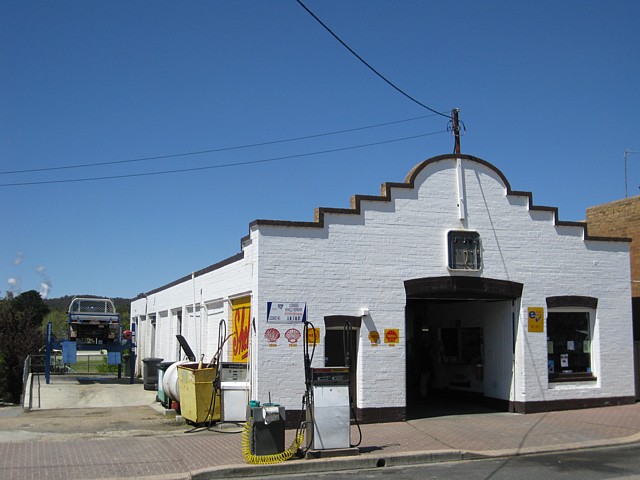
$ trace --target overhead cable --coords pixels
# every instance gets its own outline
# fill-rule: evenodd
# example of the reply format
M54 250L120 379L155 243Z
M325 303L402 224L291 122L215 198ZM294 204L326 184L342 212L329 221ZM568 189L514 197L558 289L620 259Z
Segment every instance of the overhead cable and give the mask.
M81 164L61 166L54 166L19 170L5 171L0 171L0 175L29 173L38 172L60 170L84 168L128 163L143 162L148 161L199 155L251 148L297 141L358 131L385 126L418 120L436 116L434 115L425 115L406 119L341 130L308 135L299 137L284 139L234 146L187 152L129 159Z
M440 134L449 132L444 130L406 137L364 144L325 150L316 152L312 152L262 159L228 163L215 165L150 172L140 173L70 179L50 180L8 183L0 184L0 187L9 187L53 184L72 183L93 181L165 175L180 173L233 167L286 160L291 159L332 153L403 141Z
M303 8L326 30L341 44L352 54L375 74L393 88L404 96L420 106L438 115L451 119L450 115L438 111L422 103L398 87L367 62L348 45L335 33L318 17L300 0L296 0L299 5Z

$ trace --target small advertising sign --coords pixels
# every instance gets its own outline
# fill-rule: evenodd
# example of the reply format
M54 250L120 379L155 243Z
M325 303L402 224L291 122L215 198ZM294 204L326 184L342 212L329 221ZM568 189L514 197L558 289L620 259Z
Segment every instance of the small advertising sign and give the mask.
M385 329L384 332L384 341L385 343L390 345L394 345L399 343L399 329Z
M320 329L318 328L309 328L307 331L307 341L309 345L316 345L320 343Z
M544 332L544 307L528 307L528 332L536 333L540 333Z
M274 323L281 323L285 324L290 323L302 323L306 321L306 303L300 302L267 302L267 322Z

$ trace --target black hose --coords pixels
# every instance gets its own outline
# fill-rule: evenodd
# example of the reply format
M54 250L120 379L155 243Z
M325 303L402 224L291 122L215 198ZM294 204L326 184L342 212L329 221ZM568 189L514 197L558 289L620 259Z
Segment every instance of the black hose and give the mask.
M312 378L311 366L314 355L317 342L316 336L316 331L314 326L311 322L305 321L303 332L303 347L304 363L305 385L305 394L302 400L302 408L300 422L301 425L302 416L305 411L305 402L306 404L306 412L313 404L313 399ZM312 424L310 429L311 433L311 437L307 441L307 445L306 449L302 450L302 456L305 456L311 447L313 441L314 429ZM313 346L311 350L311 354L309 354L309 327L313 328L314 339Z

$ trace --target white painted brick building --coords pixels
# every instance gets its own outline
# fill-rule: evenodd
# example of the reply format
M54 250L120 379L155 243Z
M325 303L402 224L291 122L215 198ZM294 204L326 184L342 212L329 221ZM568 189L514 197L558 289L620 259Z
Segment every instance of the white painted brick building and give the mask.
M506 178L492 165L475 157L446 155L426 160L410 171L405 183L383 184L380 196L353 196L350 209L318 208L314 222L255 220L237 255L137 298L131 305L131 318L137 325L138 358L155 357L176 361L182 355L174 335L183 334L196 354L210 359L217 349L221 319L226 321L228 334L234 332L234 313L246 315L242 327L246 336L252 319L250 345L242 345L240 333L224 346L223 360L239 359L249 351L253 398L265 402L269 395L289 410L298 410L305 390L302 339L290 333L303 333L302 323L267 323L267 302L304 302L307 318L321 333L313 361L313 367L341 364L343 326L348 319L355 333L354 402L361 421L396 421L437 395L475 397L508 411L528 412L634 402L634 387L629 240L590 237L585 223L559 221L557 208L533 206L531 193L512 191Z

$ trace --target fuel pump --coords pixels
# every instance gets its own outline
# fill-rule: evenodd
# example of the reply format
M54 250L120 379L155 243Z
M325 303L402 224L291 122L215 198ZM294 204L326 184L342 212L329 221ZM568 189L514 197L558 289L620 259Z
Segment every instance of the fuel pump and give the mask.
M350 377L353 353L351 350L353 331L349 322L346 323L343 332L344 366L316 368L311 367L311 363L315 349L315 341L311 355L309 353L308 329L311 324L307 322L305 326L304 343L305 380L307 389L306 394L306 429L307 451L312 450L348 449L355 446L351 444L351 414Z

